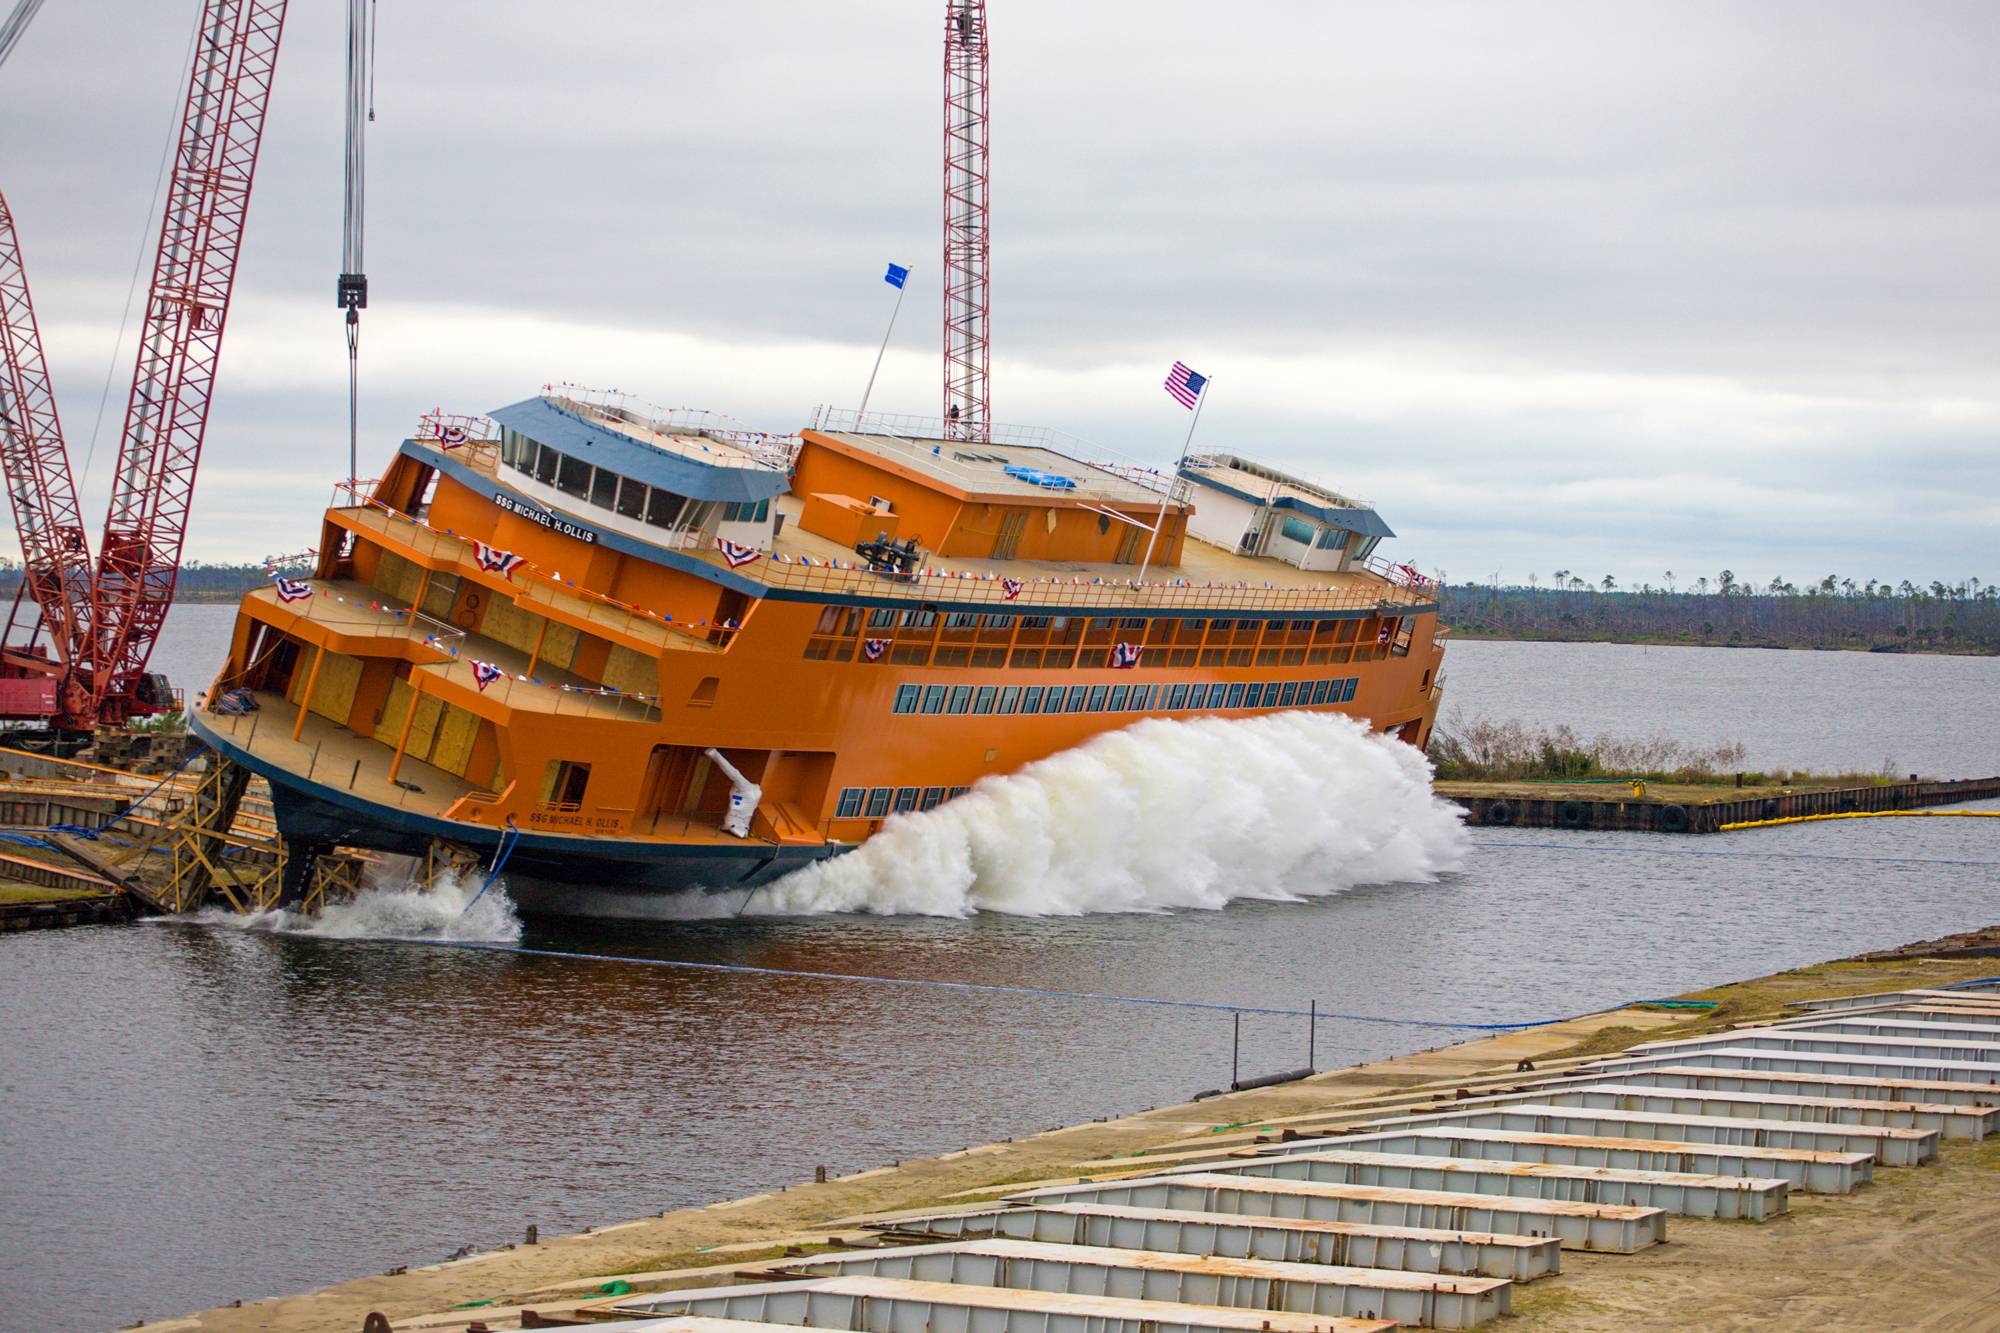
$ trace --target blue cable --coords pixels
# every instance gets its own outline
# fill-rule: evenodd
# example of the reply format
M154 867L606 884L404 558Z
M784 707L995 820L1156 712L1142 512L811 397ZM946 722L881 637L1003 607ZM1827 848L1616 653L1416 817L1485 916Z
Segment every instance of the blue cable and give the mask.
M497 881L520 838L521 832L510 816L493 865L482 887L461 912L461 917L467 914Z
M994 984L773 968L749 965L647 958L540 949L486 942L436 939L413 939L396 941L520 956L629 964L634 965L748 975L769 976L1072 999L1215 1011L1422 1027L1490 1031L1518 1030L1567 1020L1553 1019L1511 1023L1472 1023L1393 1018L1377 1016L1253 1006Z

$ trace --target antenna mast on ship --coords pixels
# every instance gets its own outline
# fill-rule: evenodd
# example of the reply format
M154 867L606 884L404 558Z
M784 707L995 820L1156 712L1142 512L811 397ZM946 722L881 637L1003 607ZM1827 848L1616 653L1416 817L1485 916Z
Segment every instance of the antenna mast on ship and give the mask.
M988 45L985 0L947 0L945 43L944 222L944 418L947 437L984 442L990 436L989 339Z

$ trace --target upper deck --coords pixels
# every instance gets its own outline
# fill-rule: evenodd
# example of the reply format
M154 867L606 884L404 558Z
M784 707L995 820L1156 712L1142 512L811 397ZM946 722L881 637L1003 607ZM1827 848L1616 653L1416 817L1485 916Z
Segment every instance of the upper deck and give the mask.
M938 438L914 424L906 431L837 429L849 420L789 437L693 428L567 398L542 398L499 410L503 439L448 447L442 439L408 441L403 451L501 504L525 499L586 543L602 543L656 563L700 574L750 597L1068 610L1309 613L1424 608L1434 599L1422 581L1366 556L1386 530L1371 508L1314 487L1312 509L1289 505L1261 547L1204 532L1199 510L1219 506L1206 486L1145 469L1088 462L1034 436L978 442ZM855 550L879 537L918 546L911 573L882 574ZM1287 543L1301 513L1318 526L1319 542ZM789 486L776 460L789 456Z

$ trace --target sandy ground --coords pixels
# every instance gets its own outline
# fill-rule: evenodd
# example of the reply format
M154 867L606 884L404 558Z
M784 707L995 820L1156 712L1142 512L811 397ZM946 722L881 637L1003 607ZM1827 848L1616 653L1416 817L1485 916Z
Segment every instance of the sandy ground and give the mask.
M400 1330L464 1330L476 1320L495 1330L517 1328L523 1307L555 1316L606 1299L596 1289L614 1274L637 1292L692 1285L783 1249L862 1240L856 1219L994 1196L1004 1187L1143 1168L1133 1155L1241 1146L1265 1126L1354 1119L1386 1108L1516 1081L1516 1063L1527 1058L1546 1070L1643 1039L1688 1034L1776 1012L1785 999L1931 985L2000 972L1993 958L1908 958L1829 964L1686 996L1719 1002L1713 1013L1623 1010L1331 1072L1297 1084L1178 1106L624 1224L459 1261L147 1325L148 1329L355 1333L368 1311L384 1311ZM1794 1195L1792 1216L1764 1225L1673 1219L1667 1244L1634 1256L1564 1255L1564 1274L1517 1289L1509 1329L1584 1331L1653 1329L2000 1330L2000 1143L1951 1149L1943 1166L1878 1171L1876 1184L1846 1198Z

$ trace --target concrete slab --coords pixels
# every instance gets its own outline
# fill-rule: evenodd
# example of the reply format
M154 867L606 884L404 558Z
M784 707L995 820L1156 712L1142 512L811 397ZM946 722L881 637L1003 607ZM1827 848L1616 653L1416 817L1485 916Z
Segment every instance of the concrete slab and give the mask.
M1595 1069L1580 1075L1578 1081L1598 1084L1634 1081L1657 1087L1678 1087L1715 1091L1736 1091L1979 1107L2000 1107L2000 1084L1988 1088L1924 1079L1888 1079L1836 1073L1816 1074L1769 1070L1734 1070L1692 1065L1666 1066L1625 1070Z
M1553 1105L1817 1123L1866 1125L1939 1130L1946 1138L1979 1141L2000 1127L2000 1108L1810 1096L1794 1093L1766 1093L1650 1087L1631 1081L1608 1083L1552 1084L1520 1093L1455 1101L1453 1109L1537 1102Z

